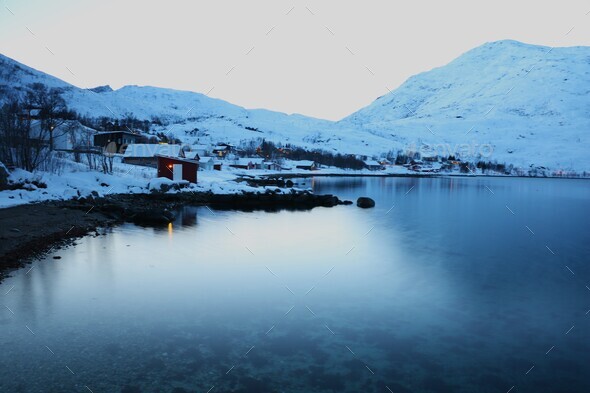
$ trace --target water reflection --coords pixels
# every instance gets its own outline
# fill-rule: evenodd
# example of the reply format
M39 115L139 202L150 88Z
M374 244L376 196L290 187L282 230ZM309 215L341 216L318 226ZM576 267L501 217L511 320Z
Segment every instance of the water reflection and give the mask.
M590 194L585 182L512 179L315 178L312 185L317 193L334 193L346 200L368 195L378 202L375 209L363 210L351 205L300 212L252 213L189 208L183 210L171 226L157 229L123 225L105 236L83 238L76 247L57 251L62 260L43 259L27 275L24 269L2 284L0 288L15 287L2 301L11 309L0 313L0 391L84 391L87 384L93 391L134 392L188 392L205 391L252 392L272 391L317 392L349 391L498 392L517 384L519 391L587 391L590 354L585 278L590 277L588 264L590 228L586 220ZM576 328L567 335L563 334L574 323ZM547 251L546 244L556 251L556 256ZM544 354L554 344L550 357ZM534 363L534 372L524 375ZM524 226L534 228L534 236Z

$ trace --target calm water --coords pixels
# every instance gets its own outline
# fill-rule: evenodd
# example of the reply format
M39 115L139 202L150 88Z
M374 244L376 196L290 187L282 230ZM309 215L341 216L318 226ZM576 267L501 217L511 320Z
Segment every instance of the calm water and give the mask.
M188 208L171 227L157 230L125 225L104 236L85 238L69 249L60 250L1 283L0 289L0 363L0 392L22 392L500 392L557 392L590 392L590 281L590 183L586 181L523 179L318 178L299 181L321 193L333 193L348 199L369 195L377 201L376 209L365 210L352 206L315 209L309 212L247 213Z

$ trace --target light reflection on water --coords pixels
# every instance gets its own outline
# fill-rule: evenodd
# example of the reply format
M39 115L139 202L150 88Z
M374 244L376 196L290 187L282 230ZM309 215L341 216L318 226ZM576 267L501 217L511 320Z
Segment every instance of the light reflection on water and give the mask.
M312 185L317 193L333 193L348 199L369 195L377 201L376 209L363 210L349 205L303 212L251 213L186 208L172 226L154 229L123 225L106 236L82 239L77 246L58 252L62 260L43 259L27 274L25 268L3 283L0 289L14 287L2 300L8 308L0 313L0 391L87 391L85 385L95 392L189 392L204 391L263 392L267 391L318 392L347 391L504 392L516 384L519 391L586 391L590 386L588 293L590 225L587 221L590 192L586 181L510 179L315 178ZM312 179L299 179L300 187L309 187Z

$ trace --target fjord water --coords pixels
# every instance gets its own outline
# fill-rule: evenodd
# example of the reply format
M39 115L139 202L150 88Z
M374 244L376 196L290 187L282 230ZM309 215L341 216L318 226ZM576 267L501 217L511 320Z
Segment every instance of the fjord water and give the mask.
M297 180L300 186L350 199L368 195L376 200L376 208L364 210L351 205L300 211L260 212L211 211L207 208L185 208L175 224L159 230L126 225L111 230L106 236L83 238L74 246L52 254L19 271L0 285L3 307L0 313L0 391L13 392L464 392L590 392L590 284L590 185L587 181L501 178L315 178Z

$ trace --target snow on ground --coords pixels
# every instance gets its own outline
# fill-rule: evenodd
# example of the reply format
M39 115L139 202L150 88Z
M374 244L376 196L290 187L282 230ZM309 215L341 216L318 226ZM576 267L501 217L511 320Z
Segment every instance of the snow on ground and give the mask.
M112 174L107 174L94 170L89 170L87 165L66 159L60 159L61 168L55 173L40 171L33 173L20 169L15 169L10 173L9 182L14 185L18 183L19 189L0 191L0 208L4 208L29 203L56 200L66 200L75 198L92 196L101 197L109 195L122 193L139 194L160 190L161 186L177 184L183 187L179 190L171 189L169 193L182 192L205 192L210 191L217 194L237 194L245 192L264 192L266 187L252 187L243 182L234 181L246 171L235 170L213 171L198 171L198 184L190 184L185 181L175 182L165 178L156 178L156 168L126 164L119 161L114 163ZM265 171L258 171L257 175L261 175ZM267 187L273 190L277 187Z
M0 191L0 207L7 207L34 202L53 200L65 200L80 197L87 197L91 195L100 196L118 193L135 193L146 192L147 179L130 172L126 174L117 172L111 175L74 166L69 166L59 173L44 172L40 171L33 173L20 169L13 170L9 177L9 182L21 184L23 188Z

